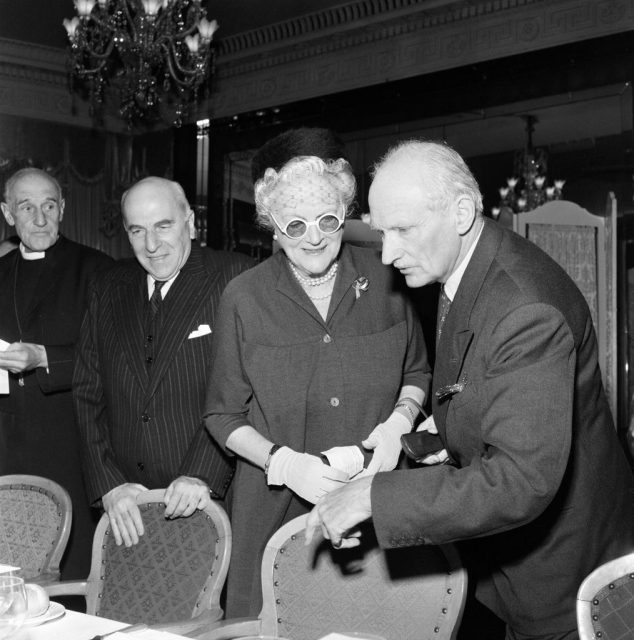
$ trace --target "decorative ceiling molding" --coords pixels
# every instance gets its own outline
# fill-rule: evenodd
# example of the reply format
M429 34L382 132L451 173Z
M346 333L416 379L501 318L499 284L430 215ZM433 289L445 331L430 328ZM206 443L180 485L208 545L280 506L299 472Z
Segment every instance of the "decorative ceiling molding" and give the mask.
M8 39L0 39L0 114L12 115L84 127L91 127L92 123L86 106L78 99L74 101L69 91L66 70L66 56L65 51L54 48L38 46Z
M197 112L202 117L225 117L325 95L412 77L634 29L634 0L456 0L356 0L222 39L218 43L213 93ZM88 127L91 123L87 107L80 99L73 100L68 92L65 51L0 38L0 112ZM120 123L106 122L107 129L120 129Z
M421 0L359 0L353 2L220 40L217 59L214 94L199 112L208 113L214 118L227 116L334 93L435 72L634 29L634 0L465 0L456 2Z

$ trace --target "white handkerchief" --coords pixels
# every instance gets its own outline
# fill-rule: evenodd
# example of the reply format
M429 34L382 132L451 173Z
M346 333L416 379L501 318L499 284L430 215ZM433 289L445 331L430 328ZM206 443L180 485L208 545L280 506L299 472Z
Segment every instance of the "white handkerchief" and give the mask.
M0 394L9 394L9 377L8 370L4 369L0 369ZM10 343L0 339L0 351L6 350Z
M189 334L188 339L198 338L211 333L212 331L208 324L200 324L197 329L193 331Z

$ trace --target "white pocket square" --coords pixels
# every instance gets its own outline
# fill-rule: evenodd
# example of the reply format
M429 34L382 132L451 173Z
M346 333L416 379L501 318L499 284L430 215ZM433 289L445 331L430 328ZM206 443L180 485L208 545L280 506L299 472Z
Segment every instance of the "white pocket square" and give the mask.
M197 329L193 331L189 334L188 339L198 338L211 333L212 331L208 324L202 324L204 325L199 325Z

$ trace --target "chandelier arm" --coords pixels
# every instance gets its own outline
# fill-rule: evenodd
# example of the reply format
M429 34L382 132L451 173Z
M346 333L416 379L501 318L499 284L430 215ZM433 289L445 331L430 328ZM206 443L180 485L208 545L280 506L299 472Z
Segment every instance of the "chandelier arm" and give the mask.
M195 32L198 27L198 23L194 23L188 28L175 34L174 39L181 40L183 40L188 36Z
M167 8L163 7L163 8L155 17L155 24L157 31L162 25L165 22L171 17L171 12Z
M173 48L170 48L166 51L167 55L167 60L170 73L176 82L181 86L191 87L194 83L195 77L199 74L199 70L195 68L191 70L184 67L180 64L174 52ZM185 79L181 80L176 72L184 76L190 76L189 80ZM204 57L201 53L197 55ZM205 51L205 56L208 54Z
M137 41L138 35L134 22L133 18L130 12L129 4L127 0L123 0L123 4L127 23L127 28L131 37L130 39L133 43Z
M188 12L193 11L195 15L192 24L184 30L179 31L170 35L163 35L157 43L160 44L162 40L167 40L168 42L172 40L182 40L196 31L201 17L206 17L201 7L198 4L194 7L189 7ZM172 18L172 11L176 11L174 5L170 5L171 9L169 10L164 7L162 11L159 12L155 19L155 27L158 32L163 23Z
M92 68L85 68L74 71L78 76L82 77L89 76L93 76L101 74L104 67L107 61L105 59L99 66Z
M173 80L179 87L189 88L194 87L196 71L190 71L182 67L175 58L172 50L168 50L166 55L169 72ZM179 73L185 76L191 76L188 78L183 78L179 77Z
M169 48L170 44L174 41L182 41L188 36L192 34L197 28L197 24L192 24L188 29L184 30L172 35L168 35L164 34L160 36L156 39L156 44L162 47Z
M89 18L89 21L93 21L93 22L114 34L115 30L109 23L108 21L105 21L100 18L96 15L91 14Z
M111 40L108 44L106 51L103 53L99 53L91 48L87 41L83 49L88 52L91 57L99 60L103 60L102 64L100 64L100 68L102 67L110 56L112 52L115 43Z

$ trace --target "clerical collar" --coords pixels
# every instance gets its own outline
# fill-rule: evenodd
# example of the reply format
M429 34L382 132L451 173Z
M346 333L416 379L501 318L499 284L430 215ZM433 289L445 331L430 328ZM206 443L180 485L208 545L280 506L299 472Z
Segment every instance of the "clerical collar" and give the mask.
M35 260L42 259L46 256L44 251L38 252L29 252L26 248L22 242L20 242L19 249L21 253L23 259L28 260Z

